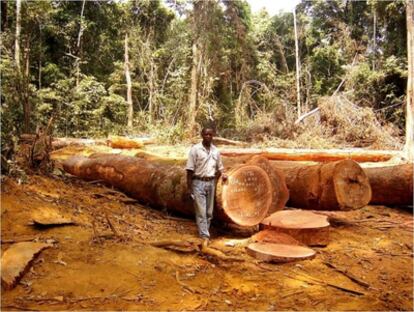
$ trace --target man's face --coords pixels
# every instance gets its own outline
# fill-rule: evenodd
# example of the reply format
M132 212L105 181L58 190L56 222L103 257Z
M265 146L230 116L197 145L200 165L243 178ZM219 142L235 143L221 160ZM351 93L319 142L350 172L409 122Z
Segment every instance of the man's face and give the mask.
M202 138L204 143L211 144L214 134L214 133L213 129L205 128L201 133Z

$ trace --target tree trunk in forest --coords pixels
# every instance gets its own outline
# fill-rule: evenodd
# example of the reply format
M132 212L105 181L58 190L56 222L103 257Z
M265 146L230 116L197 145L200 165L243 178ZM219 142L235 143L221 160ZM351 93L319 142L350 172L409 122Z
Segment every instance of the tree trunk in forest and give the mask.
M384 167L375 167L363 168L368 177L372 190L372 197L370 204L384 205L388 206L409 205L413 205L413 164L405 164L401 165Z
M369 203L371 199L371 189L368 178L362 168L355 162L351 160L344 160L311 166L284 167L272 163L272 167L283 171L286 177L286 181L290 194L287 206L306 209L323 210L349 210L361 208Z
M295 49L296 69L296 79L297 99L297 109L298 119L301 115L301 111L300 94L300 70L299 49L298 38L297 29L296 12L296 7L294 7L293 10L294 23L295 43Z
M275 41L276 47L279 53L278 53L280 57L281 69L282 72L287 73L289 72L289 70L286 59L285 55L284 50L283 44L282 44L278 35L275 35Z
M21 74L20 65L20 42L21 22L21 0L16 0L16 22L15 41L15 61L18 74Z
M414 85L414 41L414 0L406 0L406 11L407 33L407 42L408 64L407 96L406 109L406 141L404 149L406 154L409 161L414 162Z
M24 117L24 130L25 132L29 132L30 128L30 123L31 107L29 91L30 75L30 36L28 37L26 41L26 45L24 51L24 57L25 67L24 72L22 75L22 90L23 88L22 97Z
M148 80L149 86L149 96L148 100L149 112L149 121L151 124L156 117L157 107L155 92L156 90L155 71L156 73L154 61L152 54L150 56L150 65L149 82ZM151 51L151 49L148 50Z
M366 150L356 149L342 150L338 149L324 150L302 149L285 149L281 148L255 149L248 149L229 148L220 150L221 155L228 157L242 157L260 155L270 160L310 161L323 162L349 159L360 162L377 162L390 160L393 157L402 154L398 151L384 150Z
M131 196L151 206L165 208L188 215L193 215L194 210L192 201L186 195L186 173L183 166L154 164L143 159L118 155L96 155L90 158L75 156L64 161L63 166L66 171L72 174L88 180L101 180L124 191ZM266 172L259 167L250 165L235 166L228 171L228 179L226 183L218 182L216 196L216 215L219 219L245 226L257 225L267 214L272 200L272 185Z
M375 71L376 69L376 53L377 49L376 44L376 39L377 21L377 13L376 4L374 4L373 13L373 52L374 58L373 56L372 70Z
M5 1L1 1L1 29L0 29L3 33L6 30L8 22L8 13L7 2Z
M189 133L190 136L194 135L195 129L195 124L197 104L198 95L198 86L199 74L198 70L199 66L200 53L196 41L192 44L192 51L193 55L192 58L191 81L189 100L188 120L187 124Z
M75 62L76 82L76 86L80 85L79 84L80 74L81 52L81 46L80 48L81 42L81 38L84 30L83 23L84 10L85 6L86 0L83 0L80 18L80 26L78 34L77 43L77 58L75 58Z
M127 120L127 126L129 131L131 131L133 127L133 117L134 109L133 111L132 92L132 85L130 73L129 53L128 46L128 33L126 33L125 36L124 48L125 50L124 56L125 64L124 62L125 73L127 88L127 103L128 107Z

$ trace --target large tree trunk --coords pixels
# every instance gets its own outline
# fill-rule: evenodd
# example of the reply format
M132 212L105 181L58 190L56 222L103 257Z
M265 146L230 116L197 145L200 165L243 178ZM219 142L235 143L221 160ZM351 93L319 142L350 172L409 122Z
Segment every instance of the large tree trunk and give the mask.
M0 29L3 33L6 30L8 22L8 10L7 5L8 5L6 1L1 1L1 29Z
M15 61L17 70L19 74L21 73L20 68L20 42L21 22L21 0L16 0L16 22L15 41Z
M166 208L170 210L192 216L194 212L192 201L186 195L186 173L184 167L149 162L143 159L118 155L97 155L91 158L75 156L70 158L63 162L63 167L67 172L88 180L102 180L124 191L132 197L152 206ZM217 207L216 212L218 218L244 226L256 225L266 216L272 202L272 187L269 177L264 170L256 166L245 165L236 167L228 171L229 178L226 183L218 182L216 198Z
M306 209L325 210L350 210L360 208L368 204L371 199L371 189L368 178L361 167L355 162L351 160L344 160L340 161L310 166L283 167L279 164L272 164L272 167L282 170L285 174L286 178L286 183L290 193L290 197L287 205L293 207Z
M368 177L372 190L372 198L370 202L372 204L391 206L396 205L413 205L413 164L405 164L401 165L384 167L377 167L363 168Z
M133 117L134 109L133 111L132 92L132 85L130 73L129 53L128 50L128 33L125 34L124 50L125 48L124 54L124 58L125 62L124 66L125 70L125 74L127 86L127 103L128 107L127 122L127 126L129 131L131 131L133 126Z
M349 159L360 162L377 162L390 160L391 158L400 154L400 151L370 150L353 149L345 150L334 149L328 150L300 149L282 149L284 148L276 149L272 148L264 149L249 149L229 148L227 149L220 149L221 155L229 157L251 156L260 155L270 160L308 161L312 161L323 162Z
M414 0L407 0L406 3L407 36L408 68L407 93L406 116L406 141L404 149L408 157L409 161L414 162L414 85L413 87L414 81L414 21Z

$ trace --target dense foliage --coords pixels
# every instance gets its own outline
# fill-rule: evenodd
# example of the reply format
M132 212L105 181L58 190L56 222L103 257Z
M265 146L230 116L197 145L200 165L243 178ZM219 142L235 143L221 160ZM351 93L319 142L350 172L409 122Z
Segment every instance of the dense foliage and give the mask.
M9 140L11 134L33 131L40 124L46 124L50 117L54 116L55 135L74 136L102 136L110 134L157 134L166 139L181 139L186 135L189 118L193 112L198 125L213 121L222 134L245 139L249 129L281 138L287 138L293 135L296 116L295 61L295 40L292 13L281 13L271 17L265 10L253 15L245 0L178 1L140 0L126 1L21 1L21 35L16 38L16 1L1 1L2 14L1 103L2 145ZM315 107L321 97L343 91L356 106L371 108L385 120L393 122L396 127L404 129L404 106L406 79L406 34L404 1L369 1L315 0L302 2L296 8L301 69L300 79L302 111L309 111ZM127 64L130 70L133 114L133 128L127 128L128 110L125 70ZM17 66L15 53L16 39L20 46L20 66ZM126 42L128 46L129 63L125 64Z

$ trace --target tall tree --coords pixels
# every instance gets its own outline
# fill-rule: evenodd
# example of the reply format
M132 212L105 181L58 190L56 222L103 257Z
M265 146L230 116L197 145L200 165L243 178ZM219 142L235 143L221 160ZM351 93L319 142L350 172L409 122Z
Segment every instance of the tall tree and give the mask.
M129 46L128 37L128 32L125 33L124 47L125 53L124 58L124 62L125 74L127 86L127 101L128 109L127 122L128 130L132 131L133 123L133 117L134 113L132 97L132 85L130 72L129 53L128 44Z
M21 23L21 0L16 0L16 21L15 40L15 61L16 67L19 73L20 73L21 69L20 62L20 43Z
M298 37L297 26L296 11L296 7L294 7L293 10L293 15L294 19L293 20L294 24L295 40L295 48L296 68L296 79L297 99L297 109L298 119L301 115L301 111L300 90L300 69L299 48Z
M407 88L406 119L406 137L405 150L410 161L414 161L414 85L413 87L414 81L414 38L414 0L406 0L406 10L407 32L408 72Z

